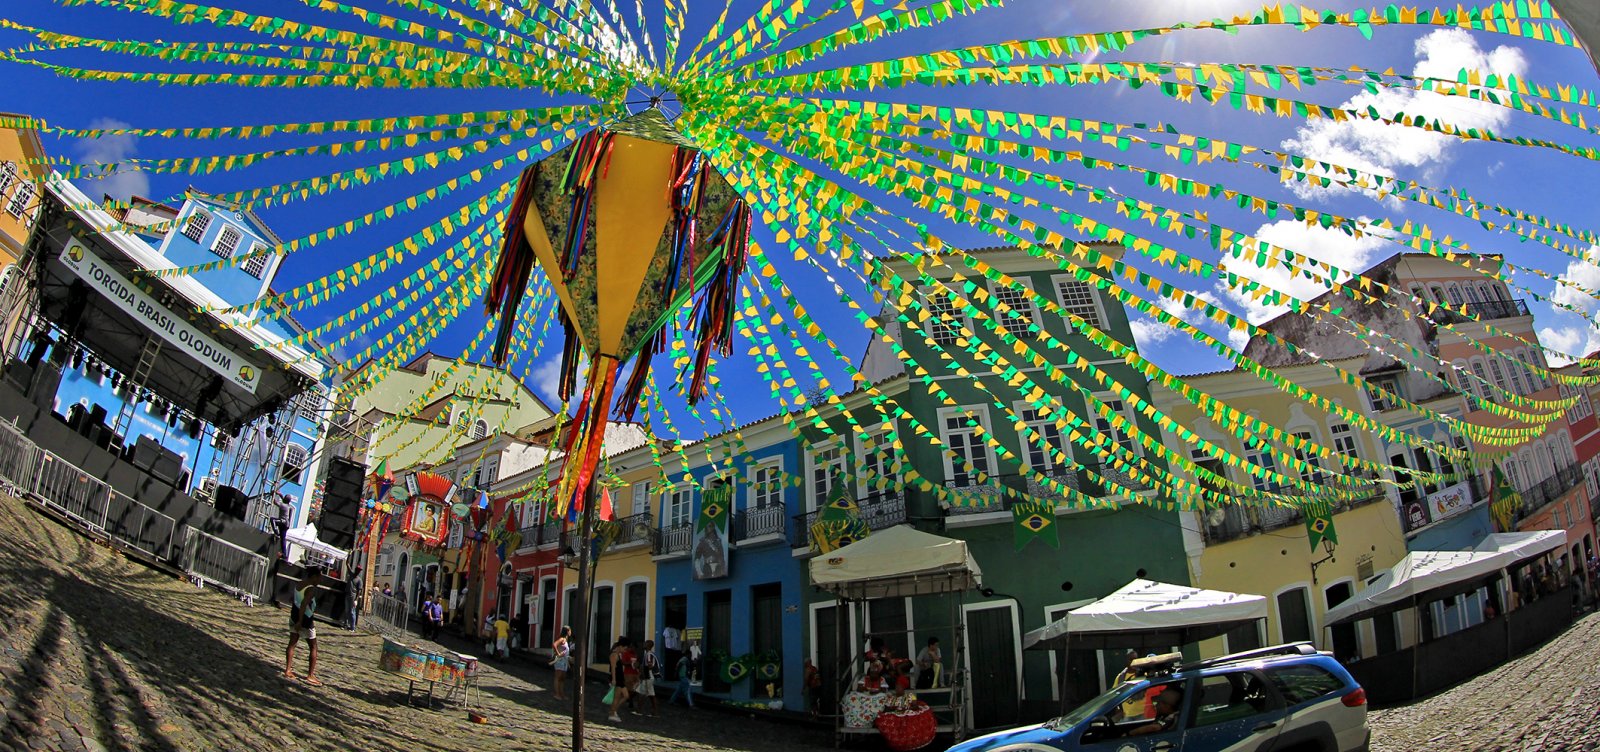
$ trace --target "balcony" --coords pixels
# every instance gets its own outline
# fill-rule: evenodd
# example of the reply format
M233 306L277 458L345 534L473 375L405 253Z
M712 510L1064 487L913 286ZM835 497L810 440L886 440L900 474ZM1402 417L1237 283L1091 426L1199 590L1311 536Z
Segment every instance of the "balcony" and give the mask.
M786 508L779 504L770 504L762 506L748 507L737 512L733 519L733 537L735 541L742 542L766 536L782 536L785 532L785 525L787 517Z
M561 521L551 521L540 524L526 526L520 529L521 539L519 550L530 550L536 548L542 548L560 543L562 525Z
M1466 311L1481 320L1501 319L1525 316L1530 315L1526 301L1521 299L1513 300L1494 300L1479 302L1468 302L1465 306Z
M1575 465L1565 465L1550 476L1522 491L1523 504L1522 515L1527 516L1538 512L1584 481L1581 468Z
M659 556L673 556L687 554L691 546L693 537L693 522L683 522L676 524L663 526L660 530L654 553Z
M1305 523L1303 513L1298 507L1270 504L1256 505L1230 504L1223 507L1201 512L1205 538L1208 544L1216 544ZM1362 506L1388 499L1381 487L1371 486L1360 498L1339 502L1334 505L1334 515ZM1276 485L1263 489L1268 492L1291 495L1299 493L1298 489ZM1358 472L1347 477L1371 479L1370 473Z
M907 522L907 511L905 495L903 490L877 492L857 501L860 517L871 530L883 529ZM819 518L820 510L794 516L795 522L790 537L792 547L798 549L809 549L811 545L811 526Z
M622 548L644 544L649 544L654 551L658 536L652 515L648 513L643 513L621 518L617 522L620 528L617 538L611 544L612 549Z

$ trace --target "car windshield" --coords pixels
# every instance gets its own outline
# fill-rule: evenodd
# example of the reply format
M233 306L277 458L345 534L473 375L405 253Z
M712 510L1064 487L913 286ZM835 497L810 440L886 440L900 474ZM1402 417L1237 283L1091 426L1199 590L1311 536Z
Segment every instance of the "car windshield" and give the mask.
M1126 682L1107 691L1101 695L1082 704L1067 714L1047 722L1045 726L1055 730L1063 731L1073 727L1093 716L1098 711L1106 707L1109 702L1127 694L1134 686L1135 682Z

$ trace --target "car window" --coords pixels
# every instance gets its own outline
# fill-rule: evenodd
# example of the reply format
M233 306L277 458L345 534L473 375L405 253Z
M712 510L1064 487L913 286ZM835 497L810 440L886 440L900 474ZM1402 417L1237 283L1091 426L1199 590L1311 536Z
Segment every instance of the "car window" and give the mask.
M1309 663L1267 668L1267 675L1289 705L1295 705L1313 700L1338 691L1344 687L1344 682L1327 670Z
M1199 694L1193 708L1193 721L1191 726L1196 728L1243 719L1273 709L1276 705L1276 700L1266 688L1259 676L1252 672L1232 672L1205 677L1199 683Z
M1082 704L1069 713L1049 722L1048 726L1058 729L1068 729L1089 718L1093 715L1110 707L1110 701L1121 696L1129 691L1129 684L1124 684L1112 688L1099 696Z

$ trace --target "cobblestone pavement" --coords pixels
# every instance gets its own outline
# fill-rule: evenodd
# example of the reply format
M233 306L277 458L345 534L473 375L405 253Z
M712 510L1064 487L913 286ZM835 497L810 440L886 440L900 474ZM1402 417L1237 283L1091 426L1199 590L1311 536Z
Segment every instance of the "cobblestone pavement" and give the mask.
M1564 633L1538 649L1495 670L1412 705L1371 713L1374 752L1411 752L1415 750L1469 750L1485 752L1571 752L1600 750L1600 613L1585 616Z
M567 749L571 722L545 688L550 672L530 664L486 666L480 674L487 725L473 724L460 709L412 709L403 704L406 682L376 669L380 638L332 628L319 628L321 688L281 677L287 613L270 605L247 606L216 591L201 590L93 544L7 497L0 502L0 749L69 750L470 750L474 752ZM831 745L825 732L723 712L664 707L661 719L626 714L621 725L608 723L594 692L590 701L588 748L596 750L817 750ZM304 644L297 653L297 671L304 674Z

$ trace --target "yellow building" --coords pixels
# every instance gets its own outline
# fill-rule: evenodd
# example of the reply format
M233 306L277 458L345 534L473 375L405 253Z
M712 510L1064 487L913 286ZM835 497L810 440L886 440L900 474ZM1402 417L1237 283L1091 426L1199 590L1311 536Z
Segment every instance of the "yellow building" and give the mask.
M616 539L601 555L596 566L594 581L594 608L595 620L592 643L597 651L591 654L591 664L603 668L608 647L621 635L629 636L636 647L656 635L654 605L657 595L654 584L657 528L655 522L660 495L658 484L660 471L654 466L644 432L639 430L623 444L622 437L613 437L614 425L607 433L606 440L629 448L607 460L617 483L609 490L619 527ZM564 584L575 590L577 581L575 568Z
M0 269L7 269L20 258L38 209L39 183L47 173L44 151L36 131L0 128ZM0 123L23 116L0 112Z
M1197 587L1265 596L1269 599L1269 617L1264 628L1246 627L1201 644L1201 655L1210 656L1276 643L1309 640L1346 658L1371 655L1382 646L1391 649L1403 636L1374 634L1375 626L1324 628L1323 616L1329 608L1359 592L1368 579L1394 565L1408 552L1394 501L1379 485L1368 497L1337 506L1333 520L1338 544L1312 547L1303 515L1294 508L1235 505L1189 514L1185 532L1192 583ZM1270 387L1253 374L1230 371L1187 377L1188 384L1249 415L1345 455L1385 463L1378 440L1369 432ZM1199 408L1170 390L1156 389L1156 406L1202 437L1251 462L1294 473L1214 424ZM1357 413L1370 414L1364 393L1340 381L1334 370L1321 363L1278 368L1281 375ZM1202 466L1233 481L1263 491L1278 491L1280 486L1209 457L1168 434L1167 445ZM1351 473L1323 460L1321 470L1302 474L1306 481L1323 482L1334 472ZM1331 363L1352 371L1360 368L1360 358Z

